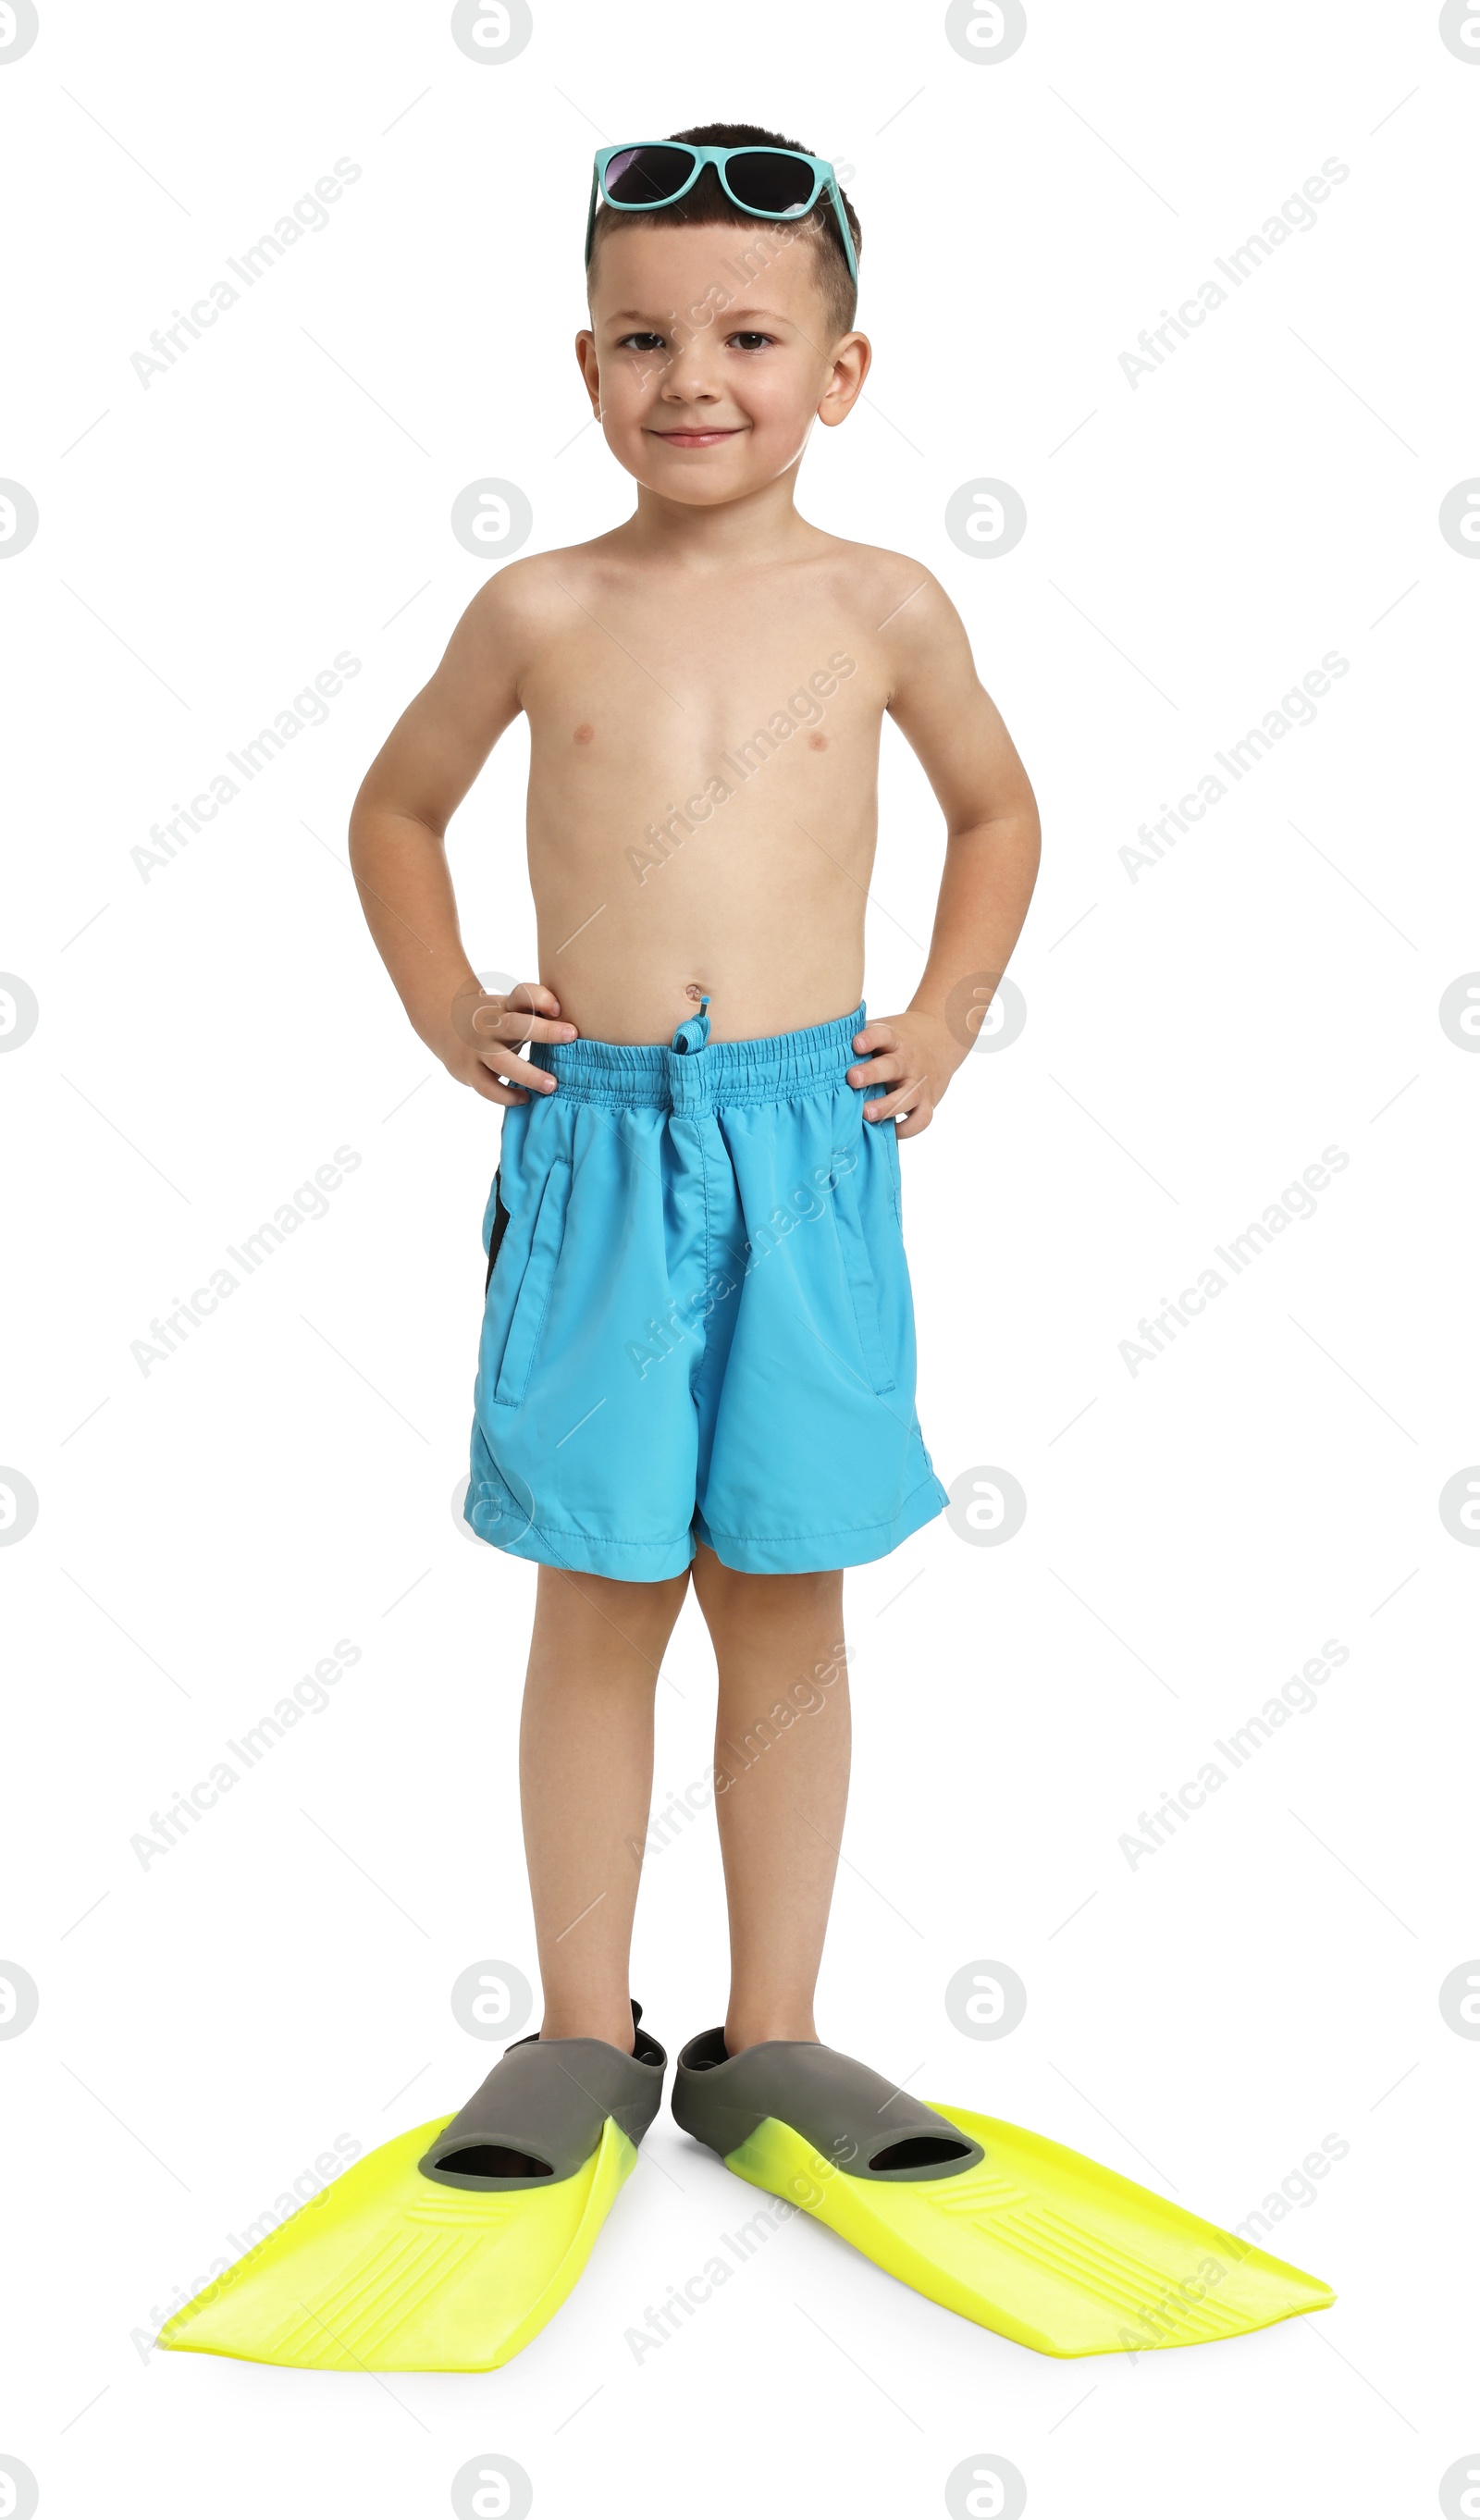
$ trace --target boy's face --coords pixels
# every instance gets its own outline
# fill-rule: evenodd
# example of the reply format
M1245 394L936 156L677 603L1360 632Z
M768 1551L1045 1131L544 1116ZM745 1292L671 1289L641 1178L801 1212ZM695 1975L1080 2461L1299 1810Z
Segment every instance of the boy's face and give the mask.
M815 417L836 426L857 399L872 357L867 338L856 331L832 339L813 241L778 222L772 227L618 228L602 236L593 268L592 329L577 336L577 356L612 455L647 488L687 505L719 505L758 490L797 463Z

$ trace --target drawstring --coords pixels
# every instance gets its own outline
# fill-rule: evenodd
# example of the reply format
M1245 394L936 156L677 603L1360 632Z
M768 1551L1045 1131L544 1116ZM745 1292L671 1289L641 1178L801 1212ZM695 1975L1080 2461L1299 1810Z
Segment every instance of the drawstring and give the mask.
M700 1050L707 1044L709 1030L707 1012L711 998L706 992L701 998L697 1014L688 1020L677 1029L671 1047L674 1054L683 1055Z

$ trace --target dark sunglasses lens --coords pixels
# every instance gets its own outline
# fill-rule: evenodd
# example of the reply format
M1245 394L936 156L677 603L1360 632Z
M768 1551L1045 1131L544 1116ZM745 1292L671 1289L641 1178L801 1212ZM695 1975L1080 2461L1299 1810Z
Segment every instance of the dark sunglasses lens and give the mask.
M775 152L751 151L731 158L726 171L731 191L744 206L773 215L798 211L809 202L815 186L812 170L797 158Z
M685 148L645 145L620 151L607 162L604 182L608 201L631 207L667 202L688 179L694 165L693 152Z

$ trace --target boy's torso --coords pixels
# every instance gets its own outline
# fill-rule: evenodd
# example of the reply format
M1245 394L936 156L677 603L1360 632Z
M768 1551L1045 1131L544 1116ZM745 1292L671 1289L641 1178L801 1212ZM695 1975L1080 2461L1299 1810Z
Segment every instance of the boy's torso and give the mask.
M828 1020L862 997L864 916L875 839L878 733L891 687L884 623L922 574L899 555L817 534L802 559L695 571L626 553L618 533L528 562L533 630L519 693L531 729L528 827L529 872L538 919L540 975L584 1036L629 1042L665 1040L706 991L715 1039L780 1033Z

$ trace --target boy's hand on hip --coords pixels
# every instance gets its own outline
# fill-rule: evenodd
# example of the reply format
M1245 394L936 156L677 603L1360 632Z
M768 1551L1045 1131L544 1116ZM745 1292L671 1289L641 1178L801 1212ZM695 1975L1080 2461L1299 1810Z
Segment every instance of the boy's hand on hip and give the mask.
M439 1053L450 1073L484 1098L506 1105L527 1102L531 1094L546 1095L556 1091L556 1079L517 1054L531 1042L566 1042L576 1038L576 1026L561 1019L560 1003L554 991L538 983L520 982L505 995L487 993L471 980L453 1003L452 1021L457 1041Z
M900 1140L919 1133L929 1125L935 1109L964 1055L943 1021L923 1013L911 1012L867 1023L854 1037L853 1049L870 1055L847 1071L847 1082L870 1090L874 1097L863 1107L866 1121L893 1120Z

